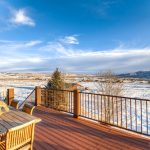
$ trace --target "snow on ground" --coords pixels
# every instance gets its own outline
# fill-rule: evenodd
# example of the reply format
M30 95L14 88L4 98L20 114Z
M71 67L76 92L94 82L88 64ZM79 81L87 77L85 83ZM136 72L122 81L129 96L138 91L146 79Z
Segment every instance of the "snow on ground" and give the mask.
M6 92L8 88L14 88L15 92L15 99L24 100L31 92L35 87L36 86L42 86L46 85L46 81L44 80L14 80L10 79L12 80L0 80L0 97L2 97L6 96ZM135 82L131 83L124 83L123 94L122 96L131 97L137 98L150 99L150 84L146 83L142 83ZM89 89L88 92L91 92L96 93L97 89L97 85L96 82L80 82L79 84Z
M43 86L47 83L45 81L39 80L0 80L0 97L2 100L5 96L6 98L6 95L7 89L12 88L14 88L14 96L16 100L20 100L21 101L25 100L25 99L32 91L35 87L36 86Z
M132 83L124 83L123 86L123 91L122 96L128 97L139 98L146 99L150 99L150 84L146 83L134 82ZM95 94L97 90L97 86L98 87L96 82L80 82L81 85L89 89L89 92L94 92Z
M146 83L128 83L124 84L124 90L123 95L129 97L133 97L146 99L150 99L150 84Z

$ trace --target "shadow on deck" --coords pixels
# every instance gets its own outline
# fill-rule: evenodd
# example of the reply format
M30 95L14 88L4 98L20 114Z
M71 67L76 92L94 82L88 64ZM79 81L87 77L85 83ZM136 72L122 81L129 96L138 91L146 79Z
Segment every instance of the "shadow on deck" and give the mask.
M121 129L116 129L113 127L102 125L88 121L86 121L83 119L75 119L70 115L44 107L40 106L35 108L33 115L41 118L43 122L41 122L36 125L35 134L34 150L82 150L80 149L87 150L110 150L112 149L117 150L121 149L122 150L146 150L150 149L150 140L147 138L145 138L140 135L125 131L119 130Z

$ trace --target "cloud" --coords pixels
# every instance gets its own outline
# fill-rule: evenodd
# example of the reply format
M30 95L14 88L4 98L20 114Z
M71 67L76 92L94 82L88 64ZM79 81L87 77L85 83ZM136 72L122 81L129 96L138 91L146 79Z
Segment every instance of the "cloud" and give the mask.
M60 39L60 43L61 42L64 44L79 44L79 42L77 38L75 37L77 36L72 35L74 36L65 36L65 37Z
M10 20L11 23L17 25L24 25L31 26L35 26L35 23L33 19L31 19L28 15L27 17L27 13L25 9L20 9L18 10L14 10L12 14L12 16Z
M0 40L0 61L1 59L0 67L0 71L24 71L28 72L33 71L53 71L57 66L65 71L63 72L90 73L94 73L110 69L117 73L128 72L132 72L140 70L150 70L150 49L149 47L132 49L134 48L117 47L113 49L100 51L94 50L78 49L74 47L70 48L70 46L62 43L59 39L55 41L45 42L39 40L23 41L14 41Z
M82 54L82 50L70 48L71 47L64 45L66 44L59 43L61 42L55 41L57 42L49 42L41 47L40 46L39 51L51 53L53 56L54 57L69 57L74 56L81 52Z
M102 71L110 69L116 72L131 72L141 70L150 70L149 64L150 62L150 49L149 47L137 49L131 48L126 48L122 45L113 49L100 51L96 50L90 50L82 49L70 48L70 47L56 41L57 42L50 42L41 47L40 48L39 50L43 52L48 56L53 56L51 57L45 58L45 66L48 66L44 69L47 70L51 68L51 69L55 69L57 67L63 68L65 71L72 72L95 72Z
M64 69L65 71L70 72L91 72L95 73L99 71L102 71L110 69L114 71L115 72L131 72L139 70L150 70L149 64L150 62L149 57L150 59L150 49L146 48L148 49L132 49L128 50L126 49L118 50L102 51L94 52L96 51L90 52L84 52L70 56L63 57L52 59L54 60L49 59L49 62L51 62L51 65L57 67L57 66Z
M42 43L43 42L39 40L25 41L12 41L4 40L0 40L0 52L3 53L9 53L13 51L14 53L14 51L18 51L19 49L19 51L27 49L31 47L36 46ZM7 52L6 50L7 48Z
M25 46L26 45L27 46L34 46L42 43L42 41L38 40L34 40L32 41L26 42Z
M8 1L0 0L0 32L3 32L8 31L20 26L27 26L34 27L36 24L34 19L32 18L31 17L29 13L30 13L29 10L30 9L22 8L17 9L11 5Z
M45 44L38 49L43 52L48 52L52 54L54 58L55 57L63 57L75 55L76 51L79 52L80 50L75 49L77 50L73 49L75 48L70 47L70 45L79 44L78 39L74 36L66 36L63 38L61 38L55 41L52 41Z

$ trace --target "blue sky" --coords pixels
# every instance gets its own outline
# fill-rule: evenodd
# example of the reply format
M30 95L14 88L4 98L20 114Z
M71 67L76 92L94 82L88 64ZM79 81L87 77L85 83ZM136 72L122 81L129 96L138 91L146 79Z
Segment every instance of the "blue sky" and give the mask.
M150 0L0 0L0 57L1 61L0 66L0 71L15 72L51 72L57 67L61 68L64 72L81 73L95 73L100 71L111 70L118 73L125 72L132 72L140 70L150 70Z

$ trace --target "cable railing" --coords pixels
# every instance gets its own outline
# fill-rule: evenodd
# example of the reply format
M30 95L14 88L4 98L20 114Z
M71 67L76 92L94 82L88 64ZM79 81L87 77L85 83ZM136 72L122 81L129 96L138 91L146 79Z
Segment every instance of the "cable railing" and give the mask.
M31 105L35 105L35 89L33 89L33 90L21 104L20 103L19 109L22 109L25 103L26 104L27 103Z

